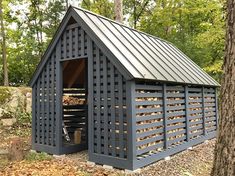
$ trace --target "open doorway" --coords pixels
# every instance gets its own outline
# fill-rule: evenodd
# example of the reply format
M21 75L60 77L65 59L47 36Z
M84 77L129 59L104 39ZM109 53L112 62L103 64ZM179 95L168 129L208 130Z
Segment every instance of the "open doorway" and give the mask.
M62 62L63 74L63 116L62 123L63 147L74 148L73 151L78 151L82 150L87 149L88 145L88 112L87 97L88 93L87 74L87 59L86 58L82 59L78 59L67 61Z

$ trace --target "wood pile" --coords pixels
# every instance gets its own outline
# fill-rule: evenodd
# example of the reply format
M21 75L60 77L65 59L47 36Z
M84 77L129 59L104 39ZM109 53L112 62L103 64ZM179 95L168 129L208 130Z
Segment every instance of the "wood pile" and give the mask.
M66 95L64 96L63 97L63 105L82 105L86 104L86 100L85 99L77 98L67 95Z

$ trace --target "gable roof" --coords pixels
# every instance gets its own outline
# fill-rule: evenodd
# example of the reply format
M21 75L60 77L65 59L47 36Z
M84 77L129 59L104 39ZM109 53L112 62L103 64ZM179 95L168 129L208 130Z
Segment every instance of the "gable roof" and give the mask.
M181 51L171 43L161 39L126 26L86 10L74 7L70 7L68 11L70 11L74 18L85 30L91 38L99 43L98 46L106 49L106 51L114 57L123 69L129 73L131 79L142 79L155 80L169 82L174 82L192 84L204 85L219 86L219 84L190 59ZM65 15L69 16L68 13Z

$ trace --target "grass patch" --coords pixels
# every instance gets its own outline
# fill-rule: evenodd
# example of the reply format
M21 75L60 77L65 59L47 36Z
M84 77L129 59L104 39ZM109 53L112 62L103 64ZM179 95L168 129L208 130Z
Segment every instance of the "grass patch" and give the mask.
M39 153L34 152L30 152L25 156L25 160L30 161L36 161L51 160L52 158L52 156L47 154L48 153L43 152Z

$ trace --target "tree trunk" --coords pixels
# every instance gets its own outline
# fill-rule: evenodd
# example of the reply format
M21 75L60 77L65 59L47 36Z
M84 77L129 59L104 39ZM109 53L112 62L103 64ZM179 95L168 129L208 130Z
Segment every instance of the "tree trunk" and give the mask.
M4 86L8 86L9 85L8 74L7 64L6 51L6 41L5 30L3 20L2 2L2 0L0 0L0 21L1 29L2 45L2 51L3 67L3 72Z
M115 8L114 7L115 13L115 21L122 23L123 21L123 11L122 4L122 0L114 0L114 4Z
M225 55L223 67L224 75L222 80L221 95L221 110L219 122L219 128L216 147L215 150L215 156L213 168L211 175L216 176L235 176L235 0L227 0L227 21L226 42Z

